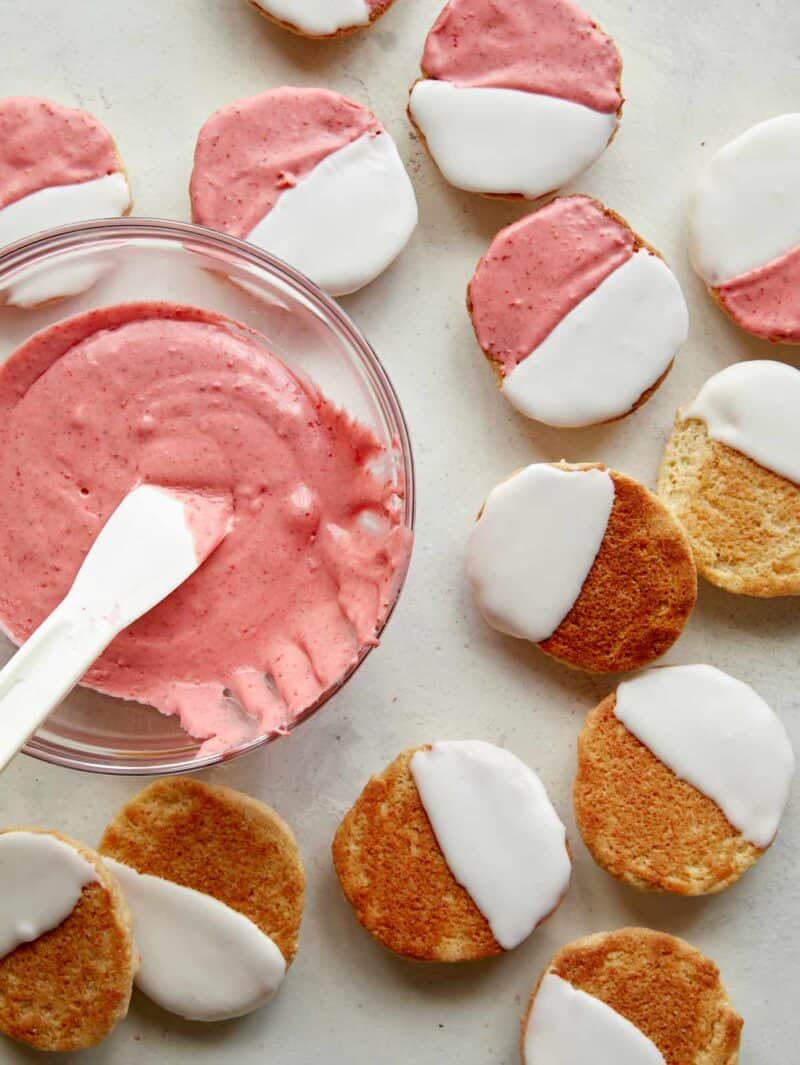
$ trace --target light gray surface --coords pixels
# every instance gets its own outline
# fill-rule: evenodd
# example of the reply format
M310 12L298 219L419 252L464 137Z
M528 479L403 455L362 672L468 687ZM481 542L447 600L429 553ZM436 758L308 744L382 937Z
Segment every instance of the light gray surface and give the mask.
M79 1057L91 1065L276 1062L282 1065L475 1065L517 1062L517 1021L529 986L554 949L577 935L630 923L645 923L685 936L717 960L735 1004L745 1016L742 1065L786 1065L797 1060L800 1024L796 1002L800 861L795 846L800 816L796 787L781 837L760 865L721 897L698 901L641 896L618 885L592 864L574 828L570 805L575 739L583 715L612 684L569 672L529 647L489 631L478 619L466 593L463 570L466 533L487 490L515 467L537 459L603 460L652 484L672 414L711 373L740 357L797 357L744 338L713 308L687 262L683 227L687 192L699 167L720 145L759 120L796 108L800 97L800 5L781 0L592 1L591 11L619 43L624 57L625 116L611 150L574 188L602 197L666 255L683 283L692 311L691 336L666 384L637 415L615 426L572 432L543 429L511 413L475 346L464 306L464 286L492 234L526 208L471 197L448 188L411 134L404 115L405 93L439 0L400 0L373 31L338 44L303 42L267 24L242 0L145 0L128 4L78 0L0 1L0 94L44 94L94 111L115 133L133 181L137 212L184 219L194 137L205 116L222 103L283 83L329 85L375 107L408 161L420 200L421 224L404 257L369 289L342 302L376 347L398 387L415 443L419 490L418 539L408 585L381 648L335 702L291 739L206 776L271 802L295 827L308 864L308 903L299 957L276 1001L259 1013L239 1022L205 1027L174 1020L136 995L130 1017L102 1047ZM476 737L506 745L539 771L570 832L576 860L573 888L557 914L514 954L485 965L455 969L406 965L375 948L339 896L328 853L335 826L366 780L404 747L439 737ZM751 683L777 708L800 750L800 703L796 682L798 602L740 600L703 585L695 615L667 662L707 660ZM84 777L21 759L0 779L0 821L56 827L94 843L107 817L144 782ZM0 1060L16 1064L40 1057L0 1041Z

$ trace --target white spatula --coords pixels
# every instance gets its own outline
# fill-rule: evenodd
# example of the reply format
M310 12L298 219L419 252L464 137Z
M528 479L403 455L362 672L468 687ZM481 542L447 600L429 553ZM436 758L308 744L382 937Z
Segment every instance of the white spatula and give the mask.
M194 572L226 536L232 524L232 504L229 496L209 496L144 484L131 491L112 514L89 551L68 594L0 672L0 772L57 705L63 700L116 635L170 594Z

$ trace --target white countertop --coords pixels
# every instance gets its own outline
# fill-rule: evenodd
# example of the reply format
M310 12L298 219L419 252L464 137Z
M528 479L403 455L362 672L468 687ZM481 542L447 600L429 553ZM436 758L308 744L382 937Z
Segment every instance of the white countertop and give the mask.
M529 646L488 630L469 601L463 574L466 533L489 487L516 467L539 459L602 460L652 484L674 411L713 372L739 358L767 356L796 360L798 352L749 340L717 313L688 265L683 228L687 192L699 168L718 147L759 120L797 108L800 100L800 5L786 0L673 0L669 3L591 0L590 11L622 47L626 104L620 133L604 157L573 188L601 197L665 254L683 283L692 313L691 336L666 383L640 412L619 424L577 432L545 429L511 412L475 344L464 306L465 285L492 235L527 208L473 197L447 187L412 135L403 111L424 38L441 0L400 0L372 31L337 43L302 41L265 22L242 0L141 0L123 5L95 0L1 1L0 95L45 95L95 112L115 134L130 172L138 213L188 218L187 186L196 132L209 113L223 103L285 83L330 86L371 105L393 134L408 164L420 199L421 223L406 253L380 280L343 304L372 341L395 382L412 430L419 489L417 543L408 584L383 642L342 694L294 736L203 777L244 790L272 804L295 828L307 862L308 900L299 956L276 1001L243 1021L206 1026L181 1022L135 995L129 1019L99 1049L59 1059L97 1065L218 1065L442 1065L517 1065L518 1018L530 985L555 949L581 934L637 922L682 935L716 959L735 1005L745 1017L742 1065L790 1065L798 1054L797 959L800 953L800 806L796 785L778 842L760 864L724 895L703 900L645 896L619 885L593 864L575 831L570 802L576 736L584 713L612 687L610 680L571 673ZM443 738L482 738L507 746L539 771L570 833L576 860L573 886L560 910L516 952L487 964L454 968L414 966L388 956L360 928L338 890L328 851L336 824L368 778L405 746ZM800 700L797 679L798 600L740 600L702 584L696 612L666 662L708 661L751 683L777 709L800 752ZM0 779L0 823L53 827L95 843L108 816L147 781L84 776L21 758ZM38 1062L39 1055L0 1040L0 1062Z

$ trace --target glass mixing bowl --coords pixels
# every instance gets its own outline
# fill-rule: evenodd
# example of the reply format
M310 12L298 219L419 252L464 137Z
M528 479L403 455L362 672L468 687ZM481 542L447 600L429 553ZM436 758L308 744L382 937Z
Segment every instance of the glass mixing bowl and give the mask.
M338 305L291 267L240 240L193 225L167 221L125 218L118 221L86 222L39 235L0 251L0 362L35 332L62 319L93 308L142 300L161 300L194 305L229 317L262 335L271 351L298 373L312 378L328 398L371 427L385 445L394 445L399 475L404 480L403 521L412 530L414 518L414 475L410 440L401 407L388 375L368 342ZM203 768L254 749L271 740L266 735L220 754L198 757L201 741L189 737L174 720L152 709L77 687L28 742L24 752L47 762L88 771L122 774L163 774ZM348 674L297 717L293 729L337 694L370 651L366 647ZM54 293L74 293L56 302L25 308ZM10 642L0 635L1 662L14 651ZM403 586L399 584L392 609Z

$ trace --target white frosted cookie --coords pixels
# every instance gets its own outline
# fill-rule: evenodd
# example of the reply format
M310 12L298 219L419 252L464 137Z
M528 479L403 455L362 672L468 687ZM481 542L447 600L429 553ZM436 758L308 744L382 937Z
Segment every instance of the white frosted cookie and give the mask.
M468 289L468 306L478 342L500 378L500 388L511 404L530 418L559 427L581 427L625 417L650 397L666 375L688 331L688 311L679 284L662 258L641 240L619 216L588 196L561 197L499 232L477 268Z
M574 465L531 464L492 489L471 534L468 556L468 574L477 606L489 624L502 632L537 643L543 650L573 666L601 673L637 669L664 653L680 633L695 603L697 575L686 536L663 504L643 486L627 476L598 465Z
M774 117L751 128L719 151L699 179L692 200L689 217L690 254L696 270L726 314L746 332L777 342L800 344L800 196L800 112Z
M788 798L796 761L784 727L765 701L749 686L708 665L666 667L647 671L625 682L588 715L578 740L578 767L574 790L576 822L591 854L606 871L637 888L695 895L719 891L733 884L772 844Z
M395 0L249 0L259 12L283 27L299 35L312 38L338 38L369 26L388 10Z
M392 138L369 109L329 90L284 87L223 107L207 120L198 137L190 188L193 221L246 240L292 265L333 296L354 292L376 278L402 252L416 225L418 214L413 188Z
M522 1022L521 1053L523 1065L736 1065L743 1021L732 1008L716 965L690 944L678 938L645 928L624 928L612 932L600 933L569 943L555 955L533 990Z
M149 786L122 809L106 829L99 848L104 861L118 878L133 914L135 939L142 960L135 984L161 1007L191 1020L210 1022L242 1016L264 1005L276 993L294 957L303 907L304 877L298 847L290 830L271 808L231 789L206 785L187 778L167 778Z
M768 359L734 364L710 378L692 403L679 410L659 469L658 492L683 524L691 540L698 568L703 577L731 592L762 597L800 594L800 424L796 415L800 405L800 370Z
M569 885L571 866L565 831L538 776L510 752L481 741L445 741L404 752L379 776L372 779L338 828L332 854L340 882L360 921L380 943L402 956L423 960L454 961L474 960L514 949L558 906Z
M479 193L537 199L573 179L601 154L616 132L623 101L620 89L621 59L615 44L573 0L521 0L502 5L489 0L449 0L427 36L421 63L423 77L411 88L409 114L446 180L460 188Z
M0 248L45 230L92 219L118 217L128 214L132 205L128 181L114 141L99 121L86 112L34 97L10 97L0 100ZM0 302L16 306L34 306L81 291L96 279L96 274L78 271L73 267L71 273L50 271L35 282L0 294Z

